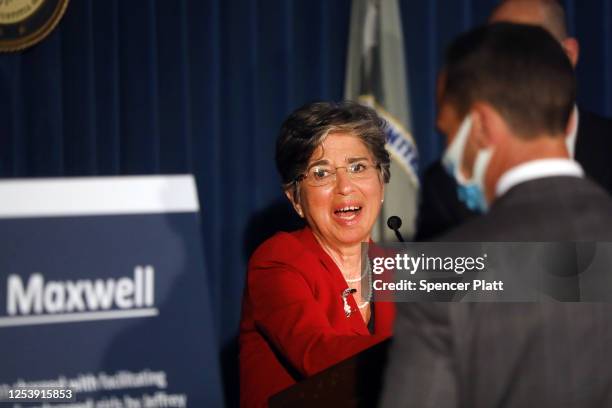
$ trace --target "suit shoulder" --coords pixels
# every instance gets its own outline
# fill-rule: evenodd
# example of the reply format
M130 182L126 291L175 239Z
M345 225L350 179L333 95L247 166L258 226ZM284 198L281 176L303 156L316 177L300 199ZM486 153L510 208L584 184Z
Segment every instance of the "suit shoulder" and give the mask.
M490 237L492 231L490 227L491 226L491 222L489 214L484 214L486 215L477 216L454 228L438 238L436 241L443 242L467 242L475 240L480 241L487 238L491 239L494 237Z
M450 304L446 302L399 302L396 306L398 317L422 320L443 321L448 320Z
M583 110L579 110L580 120L583 120L587 122L596 123L606 126L612 127L612 118L606 117L596 113L589 111Z
M612 235L612 198L600 187L590 180L576 177L547 177L523 183L514 187L495 202L487 214L477 217L442 236L439 241L459 242L482 241L501 241L516 240L520 241L589 240L609 240Z
M446 179L450 177L444 168L442 164L441 160L437 160L428 166L425 170L423 174L423 180L437 181L441 179Z
M300 238L301 231L295 231L293 232L279 232L262 243L253 254L249 261L249 269L255 266L261 266L272 263L277 264L290 264L295 263L295 260L303 255L308 250Z

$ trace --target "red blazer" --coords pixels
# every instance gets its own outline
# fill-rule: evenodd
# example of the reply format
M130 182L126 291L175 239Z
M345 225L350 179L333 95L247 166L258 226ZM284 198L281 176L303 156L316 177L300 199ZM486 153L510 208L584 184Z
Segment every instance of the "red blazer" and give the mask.
M344 311L341 293L348 287L338 267L321 247L309 227L292 233L279 233L262 244L250 259L240 327L240 355L241 407L266 407L270 396L292 385L301 378L309 376L341 361L383 340L391 335L395 309L394 304L379 302L374 305L375 333L370 334L351 295L348 300L354 312L347 318Z

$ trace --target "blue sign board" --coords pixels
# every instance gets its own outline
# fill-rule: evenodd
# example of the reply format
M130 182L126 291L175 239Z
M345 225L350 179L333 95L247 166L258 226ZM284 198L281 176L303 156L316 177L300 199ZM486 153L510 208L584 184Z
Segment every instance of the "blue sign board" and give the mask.
M11 181L0 183L0 359L0 400L21 404L14 393L18 388L72 390L72 399L64 401L56 394L53 403L68 407L214 407L223 405L217 347L210 307L199 225L198 205L193 180L190 176L165 177L120 177L54 180ZM39 395L29 406L53 406Z

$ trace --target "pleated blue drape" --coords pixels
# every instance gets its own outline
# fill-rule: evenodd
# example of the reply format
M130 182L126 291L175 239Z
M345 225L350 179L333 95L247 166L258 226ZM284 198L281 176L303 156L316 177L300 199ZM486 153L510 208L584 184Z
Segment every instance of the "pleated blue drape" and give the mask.
M195 173L202 207L202 224L213 308L218 319L210 327L218 333L220 347L224 352L228 388L235 389L235 342L246 261L254 245L264 236L257 229L272 222L283 199L273 160L275 139L282 119L292 110L311 100L342 98L351 0L72 0L60 25L43 43L19 53L0 55L0 174L1 178L98 175ZM434 131L435 111L434 90L436 72L442 60L445 45L460 31L485 21L497 0L406 0L401 3L415 135L420 151L422 169L441 154L442 140ZM580 103L586 108L606 115L612 115L612 3L608 0L565 0L571 30L582 42L578 70Z

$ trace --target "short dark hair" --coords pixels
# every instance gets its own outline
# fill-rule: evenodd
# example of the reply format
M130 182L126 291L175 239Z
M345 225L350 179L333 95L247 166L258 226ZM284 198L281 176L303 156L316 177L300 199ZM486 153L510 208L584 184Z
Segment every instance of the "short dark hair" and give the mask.
M517 136L527 138L534 137L541 133L552 134L564 134L568 120L574 105L576 90L574 72L571 63L558 42L544 29L536 26L505 23L496 23L477 28L458 37L447 50L445 69L444 100L450 102L456 109L459 116L465 116L469 111L473 103L479 100L489 103L499 112Z
M329 133L349 132L360 138L373 156L381 171L383 180L386 184L390 178L390 158L385 146L385 132L387 125L386 121L378 116L374 110L358 103L349 101L340 102L315 102L302 106L289 115L282 125L276 144L276 165L281 177L285 189L294 189L293 193L296 198L296 181L305 172L312 154Z

